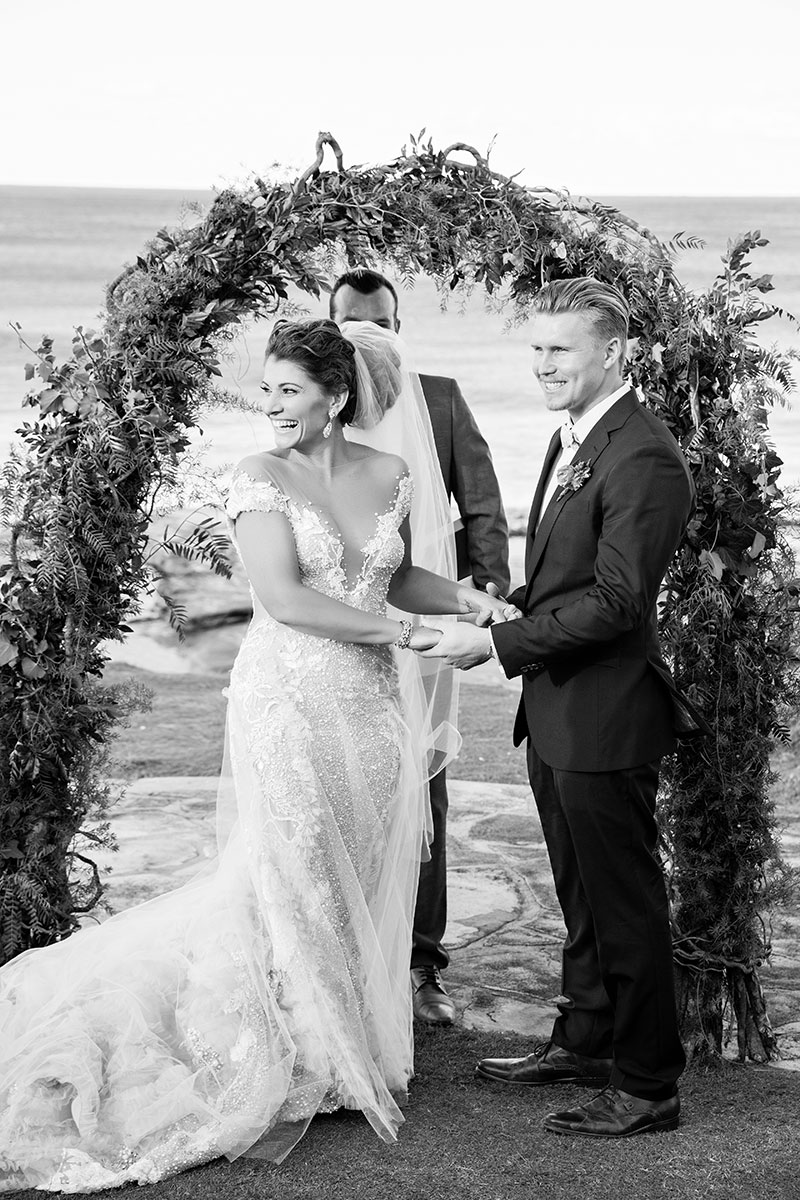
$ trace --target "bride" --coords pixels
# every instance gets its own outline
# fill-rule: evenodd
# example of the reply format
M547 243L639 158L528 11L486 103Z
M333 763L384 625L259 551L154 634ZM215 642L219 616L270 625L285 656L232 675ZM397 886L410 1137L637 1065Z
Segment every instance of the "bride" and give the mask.
M450 522L426 411L397 336L370 324L338 327L326 320L277 324L269 341L263 385L277 448L243 460L234 476L226 504L235 543L251 582L254 615L231 673L225 763L219 801L220 856L213 870L185 886L47 948L27 952L0 971L0 1188L85 1192L160 1179L221 1155L283 1159L315 1116L343 1107L362 1111L381 1138L394 1140L414 1063L408 969L410 928L420 855L426 853L425 781L455 750L447 675L421 679L412 650L434 646L440 633L387 611L387 602L404 613L503 615L502 603L446 578ZM412 527L425 557L445 575L412 564ZM392 424L405 458L377 449Z

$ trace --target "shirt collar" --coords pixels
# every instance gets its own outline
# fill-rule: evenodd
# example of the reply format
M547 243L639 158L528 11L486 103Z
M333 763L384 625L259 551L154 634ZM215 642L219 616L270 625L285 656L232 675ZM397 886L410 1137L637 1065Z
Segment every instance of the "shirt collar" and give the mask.
M574 435L582 443L597 423L610 409L620 399L632 389L630 383L625 382L610 395L595 405L585 413L576 421L572 422Z

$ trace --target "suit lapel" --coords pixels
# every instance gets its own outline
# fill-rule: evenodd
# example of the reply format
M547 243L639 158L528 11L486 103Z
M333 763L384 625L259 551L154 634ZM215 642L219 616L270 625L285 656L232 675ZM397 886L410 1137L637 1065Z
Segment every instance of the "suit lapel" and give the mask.
M530 577L529 561L544 492L552 470L561 450L560 430L558 428L553 435L549 444L535 492L530 512L527 530L525 562L525 571L526 579Z
M635 391L631 389L615 403L590 431L575 455L573 463L586 462L591 468L611 440L611 435L626 422L639 403ZM575 493L569 492L561 494L558 488L550 501L537 528L533 512L528 531L530 539L526 548L526 560L527 600L530 594L530 588L556 520L562 509ZM534 501L535 508L537 499L541 502L541 493L545 488L541 480ZM553 449L551 441L547 462ZM558 430L554 438L561 439Z

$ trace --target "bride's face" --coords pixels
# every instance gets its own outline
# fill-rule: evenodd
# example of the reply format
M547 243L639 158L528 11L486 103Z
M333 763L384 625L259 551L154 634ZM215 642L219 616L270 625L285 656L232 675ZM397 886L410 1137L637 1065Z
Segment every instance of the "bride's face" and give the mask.
M266 360L261 386L266 398L266 411L273 425L276 447L280 449L309 449L323 441L322 431L328 420L330 407L340 408L336 398L332 397L298 365L290 361L271 356Z

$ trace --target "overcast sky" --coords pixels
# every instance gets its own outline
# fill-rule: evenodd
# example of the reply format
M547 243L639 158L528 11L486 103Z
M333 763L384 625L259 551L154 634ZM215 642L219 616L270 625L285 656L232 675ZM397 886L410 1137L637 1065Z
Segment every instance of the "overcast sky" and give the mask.
M496 135L491 165L503 173L523 172L521 181L598 195L800 195L800 4L795 0L607 0L424 0L349 0L339 5L326 0L21 0L1 0L0 22L5 50L0 82L0 183L62 185L203 188L238 181L276 162L303 169L312 159L317 130L330 129L343 145L345 164L386 162L397 156L410 133L425 127L439 149L459 139L485 150Z

